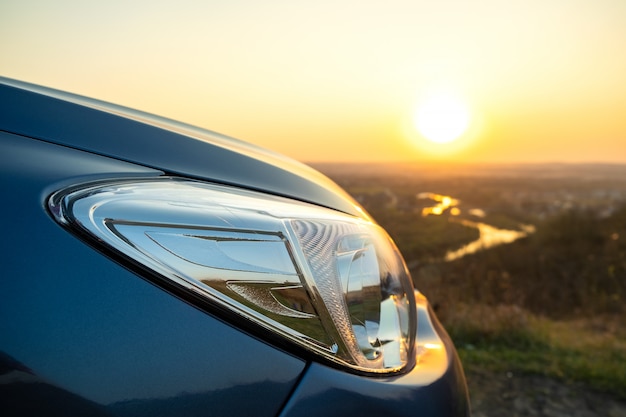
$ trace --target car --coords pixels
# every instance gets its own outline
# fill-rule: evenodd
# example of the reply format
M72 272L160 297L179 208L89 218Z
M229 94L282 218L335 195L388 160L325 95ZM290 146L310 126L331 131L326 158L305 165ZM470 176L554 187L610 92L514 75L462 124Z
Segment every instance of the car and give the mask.
M347 415L424 416L469 416L468 394L462 367L451 341L422 294L416 290L399 251L384 230L340 187L310 167L246 143L181 123L80 96L6 78L0 78L0 214L2 234L0 292L0 409L3 416L58 415L144 416L343 416Z

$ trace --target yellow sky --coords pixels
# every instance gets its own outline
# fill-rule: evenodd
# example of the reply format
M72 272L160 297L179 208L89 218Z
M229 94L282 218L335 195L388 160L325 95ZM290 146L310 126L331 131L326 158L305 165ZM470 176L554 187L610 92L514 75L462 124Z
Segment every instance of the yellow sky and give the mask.
M118 0L104 2L4 0L0 4L0 75L74 92L181 120L273 149L302 161L459 160L467 162L626 162L626 0L389 1L381 2L345 1L136 1L130 6ZM420 98L435 87L454 91L465 99L472 115L471 131L456 143L435 147L427 144L414 128L413 119Z

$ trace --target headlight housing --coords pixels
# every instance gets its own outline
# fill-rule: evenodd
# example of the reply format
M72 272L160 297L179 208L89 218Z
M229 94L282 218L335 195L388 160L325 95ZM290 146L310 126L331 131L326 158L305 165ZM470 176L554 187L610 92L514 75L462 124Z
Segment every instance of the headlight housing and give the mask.
M416 331L416 312L413 286L405 265L396 247L384 231L374 223L318 206L260 193L224 186L168 177L156 179L122 180L74 187L56 192L49 201L51 212L60 223L87 234L98 241L190 291L200 295L329 360L363 372L381 373L398 372L411 365Z

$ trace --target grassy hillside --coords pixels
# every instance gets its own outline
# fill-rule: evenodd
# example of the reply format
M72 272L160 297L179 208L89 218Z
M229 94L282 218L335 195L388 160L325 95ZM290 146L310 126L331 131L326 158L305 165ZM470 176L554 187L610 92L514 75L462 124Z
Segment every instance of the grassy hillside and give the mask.
M546 375L564 380L584 383L593 388L626 397L626 308L626 166L555 166L471 168L429 170L392 167L320 167L352 194L394 238L410 267L416 286L427 295L439 317L454 339L466 367ZM478 238L478 229L460 224L459 219L468 219L504 229L520 229L525 225L533 225L536 231L522 239L475 253L450 262L444 261L445 254ZM450 208L438 216L422 216L423 208L435 203L417 196L426 192L438 193L460 200L454 213Z

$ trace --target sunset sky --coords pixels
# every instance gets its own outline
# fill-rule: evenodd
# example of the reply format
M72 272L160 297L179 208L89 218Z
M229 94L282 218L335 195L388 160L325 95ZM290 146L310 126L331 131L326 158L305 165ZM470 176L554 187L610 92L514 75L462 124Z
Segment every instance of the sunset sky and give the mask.
M0 5L0 75L85 95L180 120L267 147L305 162L338 161L422 161L443 160L471 162L626 162L626 0L617 0L353 1L143 1L1 0ZM439 144L428 141L416 126L416 116L428 98L443 93L453 97L465 110L468 120L460 138ZM455 116L443 115L452 123Z

